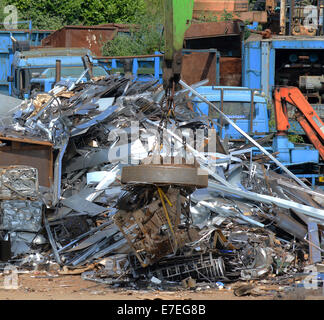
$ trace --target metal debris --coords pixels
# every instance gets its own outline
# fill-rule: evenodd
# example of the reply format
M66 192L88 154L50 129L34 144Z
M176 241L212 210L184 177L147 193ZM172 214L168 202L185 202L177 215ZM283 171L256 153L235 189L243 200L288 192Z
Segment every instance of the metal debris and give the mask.
M24 166L0 169L1 240L11 242L17 265L23 266L37 254L43 257L35 262L54 261L64 269L61 274L82 274L83 279L119 286L137 287L141 281L160 287L174 283L191 288L203 281L216 288L238 280L271 279L282 276L292 277L302 271L305 266L322 261L323 233L320 226L324 226L324 193L319 190L312 190L271 155L262 146L271 136L256 141L238 128L249 144L233 145L220 140L210 129L214 124L208 117L200 116L192 109L190 91L199 96L196 91L182 82L185 89L174 95L174 109L169 109L162 87L155 82L130 82L128 78L113 76L106 79L91 79L85 83L60 82L47 94L40 94L33 99L24 101L13 111L11 123L0 121L1 136L49 142L53 145L53 177L50 188L38 187L37 169ZM252 291L252 287L242 288L235 293L242 296ZM253 145L258 147L267 157L252 154ZM277 164L286 172L278 175L274 170ZM216 142L225 144L216 150ZM223 117L236 128L230 119Z

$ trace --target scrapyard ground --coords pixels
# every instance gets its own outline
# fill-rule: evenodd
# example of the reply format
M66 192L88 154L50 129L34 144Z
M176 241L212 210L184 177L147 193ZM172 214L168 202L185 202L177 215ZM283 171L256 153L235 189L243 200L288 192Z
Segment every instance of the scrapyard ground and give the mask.
M241 297L235 296L233 289L238 286L246 283L246 282L231 284L228 289L207 289L199 290L199 285L194 290L184 289L180 289L173 291L160 291L149 287L145 290L131 290L118 288L114 288L105 284L91 282L82 280L79 275L54 277L40 272L19 275L19 288L11 290L0 288L0 300L324 300L323 288L315 290L307 290L303 288L296 288L289 290L285 289L279 285L271 285L258 282L253 283L254 288L263 292L261 296L254 296L250 295ZM4 282L4 276L0 275L0 283Z

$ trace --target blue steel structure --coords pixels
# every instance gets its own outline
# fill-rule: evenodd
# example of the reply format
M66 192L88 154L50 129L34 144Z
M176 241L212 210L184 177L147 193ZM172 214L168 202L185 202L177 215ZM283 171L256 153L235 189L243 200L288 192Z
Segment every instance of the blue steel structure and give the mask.
M215 104L244 131L255 137L261 137L265 135L269 132L269 114L267 108L267 102L265 98L253 90L241 87L226 87L204 86L197 89L199 93L206 97L206 99ZM195 109L203 115L207 115L217 123L216 130L223 139L227 136L231 139L242 139L241 134L236 131L232 126L226 123L223 123L218 114L211 110L205 102L203 102L198 98L193 98Z
M242 81L244 86L261 90L267 97L269 105L273 100L272 92L277 85L276 80L276 59L278 59L278 54L284 50L293 54L297 52L312 52L320 56L324 51L324 37L280 36L275 36L271 39L255 39L251 38L243 44L242 57ZM300 144L290 142L287 136L276 136L273 141L272 152L279 152L277 157L284 165L296 168L295 172L297 176L310 179L313 186L318 183L318 178L324 176L322 168L323 162L320 158L319 152L310 145ZM299 134L305 134L297 121L289 120L291 126L290 133ZM313 106L318 114L323 113L324 107L323 105L318 104Z
M162 61L161 56L160 58L161 53L155 52L156 57L140 58L133 58L132 67L132 72L134 80L145 81L149 81L153 79L159 80L159 83L162 83ZM111 58L107 63L107 59L98 59L99 65L106 69L105 70L111 74L119 73L122 74L124 73L123 59Z
M29 23L29 30L0 30L0 93L7 94L11 95L11 83L7 81L7 77L11 75L11 67L13 60L14 55L13 48L13 42L12 37L18 41L29 41L30 47L41 46L41 41L51 33L51 31L45 30L46 31L38 30L32 30L32 25L31 21L21 21L17 24Z
M72 49L60 48L43 48L41 49L22 52L17 51L14 56L11 68L12 76L12 86L11 95L20 98L28 98L33 91L34 90L45 92L47 92L52 89L56 78L52 76L57 60L60 60L62 69L67 68L79 68L80 73L75 75L75 79L78 79L83 70L83 64L82 57L88 55L93 66L101 69L101 75L107 75L107 74L102 67L98 67L98 61L92 58L91 51L87 49L76 48ZM71 72L73 75L73 70Z
M159 52L155 52L155 56L149 57L136 58L136 56L132 57L133 63L132 68L132 72L134 80L145 81L149 81L153 79L157 79L161 85L163 72L162 68L163 58L162 54ZM123 74L123 58L111 58L108 63L106 59L98 59L100 65L102 65L108 72L113 74L118 72ZM189 55L194 52L207 52L216 54L216 62L214 66L215 70L216 77L215 81L218 85L220 81L220 53L215 49L204 49L200 50L190 49L183 49L182 51L183 55Z
M46 69L41 73L39 77L33 78L30 80L31 88L39 88L40 91L45 92L50 91L53 87L56 81L55 74L56 76L56 69L53 67L51 67ZM61 72L62 72L61 77L61 81L69 81L73 82L78 80L81 75L84 71L83 66L63 66ZM108 75L104 68L100 66L94 66L92 71L94 77L106 76ZM86 82L87 78L84 76L81 80L82 82ZM31 93L32 91L34 89L31 89Z
M271 102L272 100L272 92L275 86L276 64L276 55L279 50L290 50L294 52L297 50L314 50L319 52L324 50L324 37L292 37L294 36L286 37L282 36L282 37L275 36L272 39L252 40L244 41L242 53L242 82L245 87L258 89L263 91Z

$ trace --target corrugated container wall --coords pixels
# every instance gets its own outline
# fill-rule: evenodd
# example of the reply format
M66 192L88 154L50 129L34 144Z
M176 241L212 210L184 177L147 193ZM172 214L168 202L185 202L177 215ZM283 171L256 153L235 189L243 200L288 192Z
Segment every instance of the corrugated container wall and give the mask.
M93 55L102 56L102 47L107 41L111 40L116 36L118 32L129 32L129 26L120 25L116 24L106 24L108 25L90 26L66 26L56 31L42 41L42 46L57 47L68 47L66 48L78 47L90 49Z
M243 12L248 11L249 7L249 1L247 0L226 0L228 1L220 0L195 0L194 5L194 13L201 12L209 11L214 12L221 12L225 10L231 12Z

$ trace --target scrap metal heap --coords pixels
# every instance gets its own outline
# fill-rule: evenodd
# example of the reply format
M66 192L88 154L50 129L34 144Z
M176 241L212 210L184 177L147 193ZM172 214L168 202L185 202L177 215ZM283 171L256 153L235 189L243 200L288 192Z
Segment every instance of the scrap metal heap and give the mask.
M272 160L257 155L258 162L254 161L250 147L233 148L229 145L207 152L207 146L213 143L211 136L204 137L205 149L198 150L197 146L188 144L179 134L179 130L190 129L196 132L200 129L207 133L214 123L207 117L202 117L193 111L190 94L184 89L174 95L174 109L170 112L163 88L155 82L133 82L123 77L114 76L104 79L93 79L86 83L59 83L47 94L40 94L18 106L9 121L0 121L1 137L51 142L53 146L53 179L51 188L39 186L37 169L20 164L0 169L0 224L2 241L11 243L11 256L7 260L21 268L50 267L55 263L60 274L82 274L83 279L138 288L142 280L161 286L180 283L189 278L215 285L217 281L227 282L264 278L281 282L301 274L305 266L321 262L323 249L324 193L301 185L293 177L275 173ZM0 139L0 151L9 141ZM184 159L192 159L188 165ZM168 154L169 146L174 151ZM156 161L163 159L163 165Z

